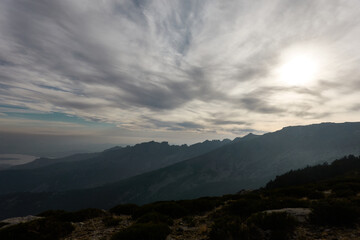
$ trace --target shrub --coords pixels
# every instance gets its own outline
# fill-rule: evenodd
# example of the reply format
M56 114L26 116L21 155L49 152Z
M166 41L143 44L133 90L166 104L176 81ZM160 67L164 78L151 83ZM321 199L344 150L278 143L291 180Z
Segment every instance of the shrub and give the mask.
M0 228L2 228L4 226L8 225L9 223L4 222L0 222Z
M254 191L247 192L238 196L242 197L241 198L241 199L250 200L261 200L261 196L259 191L258 190L254 190Z
M137 219L137 223L164 223L168 225L172 225L173 223L173 219L172 219L166 215L161 214L157 212L151 212L143 215Z
M338 189L334 191L334 192L335 197L341 198L345 198L352 197L356 195L356 192L352 191L354 190L348 189Z
M179 218L188 215L188 211L182 206L176 202L174 201L170 201L168 202L158 202L142 206L137 209L132 216L136 219L148 213L153 212L157 212L168 216L172 218Z
M332 185L332 190L335 196L338 197L342 198L355 196L356 194L359 190L358 184L356 183L340 183L342 182L338 183L333 186Z
M183 218L182 221L189 227L194 227L196 223L195 224L194 217L192 216L187 216Z
M266 210L274 209L289 208L308 207L309 207L309 202L305 200L300 200L296 198L288 197L269 197L271 198L264 199L263 202L263 209Z
M68 212L61 210L51 210L40 213L38 216L41 216L54 219L58 221L69 222L81 222L90 219L98 217L102 217L106 215L106 211L105 213L104 211L99 209L89 208L90 209L85 209L73 212Z
M66 236L71 233L74 229L71 223L63 222L56 221L52 219L41 219L35 220L30 222L17 224L18 225L11 226L0 230L0 239L6 239L27 240L53 240L60 239Z
M209 235L210 240L218 240L235 239L239 239L240 234L240 230L241 220L239 217L232 217L229 216L221 218L215 220L210 232Z
M286 213L282 212L283 213L257 213L248 218L247 223L249 225L254 225L260 228L265 231L270 230L271 232L271 239L275 240L288 239L289 237L293 232L297 224L297 221Z
M241 199L236 201L229 204L228 206L224 207L224 211L229 214L236 215L242 217L247 217L254 213L264 210L265 210L264 201L258 200L249 200Z
M62 210L49 210L45 211L39 214L37 214L37 216L44 217L51 217L58 218L64 214L67 213L66 211Z
M187 209L186 209L182 206L179 204L175 202L163 202L155 204L154 210L162 214L167 215L172 218L179 218L187 215L188 213Z
M182 206L182 207L186 209L188 214L193 215L199 214L203 214L208 211L210 211L216 207L219 206L220 201L216 198L212 198L208 197L209 198L202 198L191 200L187 200L179 201L178 204Z
M106 212L102 211L104 210L90 208L89 209L85 209L74 212L69 212L64 214L62 218L63 221L76 222L81 222L90 219L98 217L102 217L106 215Z
M274 195L281 197L291 197L300 198L305 197L313 199L320 199L324 197L322 193L316 190L313 186L309 185L305 185L307 186L295 186L282 188L276 189L269 191L269 194Z
M252 240L263 239L263 232L259 228L254 225L249 226L243 223L239 217L227 217L216 219L213 225L209 234L209 240L228 240L237 239Z
M157 224L153 223L137 223L119 232L112 236L111 240L165 240L170 231L169 227L166 224L162 223Z
M122 204L114 207L109 210L112 213L118 215L133 215L139 208L139 206L135 204Z
M359 217L359 210L357 206L353 203L347 200L331 200L327 201L322 201L317 203L313 205L313 210L310 216L310 219L312 223L320 225L341 226L353 225Z
M102 219L103 224L107 227L111 227L119 225L119 224L121 221L122 220L118 218L114 218L113 216L108 216Z

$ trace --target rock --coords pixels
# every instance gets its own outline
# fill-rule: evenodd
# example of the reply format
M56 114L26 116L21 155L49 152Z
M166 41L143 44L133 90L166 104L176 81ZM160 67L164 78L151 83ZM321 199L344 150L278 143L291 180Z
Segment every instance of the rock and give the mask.
M302 223L307 221L307 219L310 213L311 213L311 209L307 208L282 208L284 209L279 209L263 211L266 213L282 213L284 212L294 217L297 221Z
M1 222L8 223L8 224L3 227L7 227L21 223L24 223L38 219L44 218L42 217L29 215L24 217L19 217L9 218L1 221Z

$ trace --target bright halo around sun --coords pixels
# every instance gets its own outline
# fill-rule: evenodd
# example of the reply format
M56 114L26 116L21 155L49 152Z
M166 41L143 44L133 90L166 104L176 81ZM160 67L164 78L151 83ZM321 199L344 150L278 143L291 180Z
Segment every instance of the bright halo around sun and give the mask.
M283 83L293 86L300 86L309 85L313 84L318 77L320 70L320 58L316 54L307 52L296 51L292 51L282 56L280 65L276 70L276 74L277 78Z

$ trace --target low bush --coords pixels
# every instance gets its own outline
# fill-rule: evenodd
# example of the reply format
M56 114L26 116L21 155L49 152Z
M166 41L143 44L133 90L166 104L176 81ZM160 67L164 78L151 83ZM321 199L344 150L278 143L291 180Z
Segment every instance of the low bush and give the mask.
M284 197L288 197L301 198L306 197L312 199L320 199L324 198L324 195L313 186L311 185L308 185L304 186L295 186L282 188L271 190L268 193L273 196Z
M338 189L334 191L333 190L333 195L338 198L347 198L355 196L357 193L350 189Z
M153 212L157 212L161 214L166 215L172 218L179 218L187 215L190 213L185 208L178 203L174 201L168 201L166 202L158 202L145 205L140 207L136 210L132 216L136 219L148 213Z
M250 200L240 199L236 201L229 204L228 206L224 207L223 212L224 210L225 214L236 215L245 218L249 216L254 213L261 211L266 210L265 203L263 200Z
M213 225L209 234L209 240L227 240L238 239L251 240L264 239L264 234L259 228L254 225L247 225L242 222L241 218L233 216L233 217L228 216L222 218L216 219Z
M209 235L210 240L217 240L236 239L240 239L240 226L242 222L240 218L238 217L234 217L226 216L228 217L219 218L215 220L210 232Z
M251 200L261 200L261 195L259 190L252 190L254 191L246 192L243 194L238 195L242 198L240 199Z
M356 196L356 194L360 191L358 183L348 182L346 182L342 183L340 182L331 187L333 193L335 197L342 198L346 198Z
M173 225L173 219L172 219L166 215L160 214L162 213L154 212L149 212L151 213L147 213L138 218L136 222L139 223L164 223L168 225Z
M306 200L300 200L296 198L292 197L274 196L276 197L273 196L255 200L240 199L236 201L229 203L229 205L223 208L223 214L227 214L239 216L244 218L248 217L253 214L259 212L266 210L276 209L287 208L309 207L310 202Z
M4 222L0 222L0 228L2 228L4 226L8 225L9 223Z
M260 228L265 231L270 230L271 234L270 239L277 240L288 239L295 229L297 225L297 221L292 217L287 214L288 213L282 212L284 213L257 213L248 218L246 222L248 226L254 225Z
M71 223L65 222L56 221L52 219L41 219L35 220L30 222L17 224L18 225L10 226L0 230L0 239L29 240L54 240L63 238L70 234L74 229Z
M36 215L42 217L47 217L60 218L60 216L61 216L66 213L67 213L66 211L62 210L49 210L45 211L39 214Z
M192 216L186 216L181 220L189 227L194 227L196 224L195 220L194 222L194 217Z
M73 212L68 212L61 210L51 210L43 212L37 215L40 216L54 219L58 221L69 222L81 222L90 219L98 217L102 217L107 215L108 214L104 211L99 209L89 208L90 209L85 209Z
M120 204L122 205L118 205L110 209L109 212L118 215L133 215L139 208L139 206L135 204Z
M102 217L108 215L103 210L90 208L89 209L85 209L73 212L69 212L64 214L61 219L61 220L71 222L81 222L90 219L98 217Z
M276 209L287 208L300 208L309 207L310 204L309 201L297 199L298 198L288 197L270 197L268 198L263 200L263 209L266 210Z
M354 224L360 216L359 209L356 204L350 201L346 200L340 200L330 199L327 201L321 201L316 203L312 206L313 210L311 216L310 214L310 219L312 223L320 225L339 226L350 226Z
M104 217L102 220L103 224L107 227L111 227L119 225L119 224L121 221L121 219L113 217L114 216L106 216L108 217Z
M112 236L111 240L165 240L170 231L169 227L166 224L162 223L157 223L159 224L153 223L137 223L119 232Z
M214 198L206 197L207 198L202 198L191 200L185 200L177 202L180 205L184 208L185 208L188 214L193 215L203 214L206 212L210 211L221 204L218 198Z

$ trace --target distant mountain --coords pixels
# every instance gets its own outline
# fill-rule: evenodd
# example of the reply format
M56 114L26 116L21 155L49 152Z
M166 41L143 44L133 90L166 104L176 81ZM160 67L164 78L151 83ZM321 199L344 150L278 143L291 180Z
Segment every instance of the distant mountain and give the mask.
M336 159L351 154L360 155L360 123L324 123L306 126L287 127L275 132L257 136L249 136L237 139L232 142L205 154L156 170L100 187L95 188L54 193L47 193L31 194L27 193L13 194L1 197L2 207L1 211L12 209L16 206L26 206L28 210L63 209L73 210L88 207L95 207L108 208L120 203L131 202L140 204L162 200L193 198L203 196L219 195L237 192L241 189L253 189L263 186L271 179L292 169L298 169Z
M170 145L166 142L158 143L153 141L123 148L117 147L106 150L100 153L82 154L73 155L65 158L55 159L38 159L31 163L15 167L9 170L0 171L0 193L3 194L14 192L30 192L61 191L73 189L90 188L113 182L167 166L205 153L230 143L230 140L213 140L188 146L184 145L180 146Z
M112 193L110 199L116 202L125 202L144 203L161 200L178 199L227 194L236 192L241 189L254 189L262 186L271 179L292 169L296 169L329 161L351 154L360 155L360 123L346 123L340 124L324 123L306 126L286 127L279 131L258 136L245 137L206 154L172 165L168 167L125 180L115 184L102 187L92 191L98 191L102 194Z
M47 166L59 163L66 162L71 162L80 161L96 157L101 154L99 153L79 153L81 154L76 154L65 157L52 159L50 158L44 158L44 157L36 159L33 161L29 163L14 166L10 169L14 170L18 170L23 169L21 170L28 169L33 169Z

